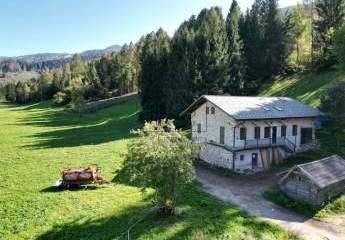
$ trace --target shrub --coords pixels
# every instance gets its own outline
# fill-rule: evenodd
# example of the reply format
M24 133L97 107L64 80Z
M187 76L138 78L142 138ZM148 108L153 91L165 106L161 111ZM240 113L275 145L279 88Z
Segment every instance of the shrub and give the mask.
M144 190L149 187L156 189L155 198L155 203L163 213L169 215L173 214L178 200L180 191L193 180L193 160L197 150L196 145L189 140L181 130L177 130L171 120L164 119L160 121L146 122L143 128L133 132L139 136L128 144L128 153L124 162L124 169L127 169L131 182L139 186Z

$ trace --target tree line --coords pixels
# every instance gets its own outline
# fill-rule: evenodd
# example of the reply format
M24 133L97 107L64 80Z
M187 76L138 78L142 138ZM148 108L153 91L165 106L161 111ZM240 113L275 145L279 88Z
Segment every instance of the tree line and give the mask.
M198 16L193 16L188 20L183 22L171 38L161 29L146 36L143 41L140 61L142 73L139 78L142 95L142 118L147 120L158 119L165 117L174 118L194 100L203 94L254 95L262 84L271 81L276 75L287 74L306 69L322 69L331 67L340 60L344 58L341 51L344 47L344 18L344 0L319 0L315 2L304 1L304 3L296 6L291 13L285 15L278 8L278 0L255 0L251 8L242 13L236 1L234 0L226 17L223 18L221 9L217 7L202 10Z
M79 106L87 102L117 96L138 90L138 78L139 70L137 46L132 44L128 46L123 46L119 52L104 56L93 62L86 62L77 54L73 56L70 62L59 68L51 70L44 71L38 79L33 79L27 82L10 83L5 86L5 96L8 101L19 103L25 103L36 102L44 100L53 99L56 104L63 105Z
M197 16L192 16L181 24L171 38L162 28L143 37L135 44L123 47L120 52L104 56L93 62L85 62L76 54L71 61L60 68L44 72L38 80L7 86L6 97L11 101L23 103L52 98L58 104L80 105L86 102L106 98L140 90L142 110L141 118L147 120L167 118L177 118L179 113L202 94L255 95L260 86L272 80L276 76L306 69L324 69L344 60L344 20L344 0L319 0L312 2L306 0L286 15L279 9L277 0L255 0L251 8L242 13L236 1L233 0L227 16L223 17L221 9L217 7L202 10Z

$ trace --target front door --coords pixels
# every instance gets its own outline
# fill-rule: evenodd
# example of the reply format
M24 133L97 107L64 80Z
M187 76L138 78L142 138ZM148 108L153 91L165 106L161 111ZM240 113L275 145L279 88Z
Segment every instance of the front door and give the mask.
M258 167L258 153L252 153L252 168L254 169Z
M272 128L272 143L275 144L277 140L277 127L275 126L273 127Z
M301 144L306 144L312 142L312 138L313 132L312 128L301 128Z

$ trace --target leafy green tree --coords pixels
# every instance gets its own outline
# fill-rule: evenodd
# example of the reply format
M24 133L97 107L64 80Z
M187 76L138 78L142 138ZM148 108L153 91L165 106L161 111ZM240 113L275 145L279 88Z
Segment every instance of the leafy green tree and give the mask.
M143 128L134 132L139 136L128 144L128 152L124 162L124 167L132 182L144 189L149 188L153 188L155 192L154 198L157 205L163 213L169 215L173 214L178 201L180 192L186 185L192 181L193 177L193 161L197 148L184 134L181 130L176 129L172 121L164 119L160 121L146 122Z
M228 61L229 67L229 83L224 86L227 90L225 90L233 95L240 95L243 93L245 73L244 67L243 50L243 43L240 37L239 28L239 23L241 15L241 12L236 0L233 0L229 13L226 20L226 26L229 48L228 46L229 63Z
M333 37L334 46L333 53L336 57L338 61L342 66L344 69L345 67L345 25L343 25L343 26L336 30Z
M345 81L344 80L338 82L328 89L326 93L321 97L321 104L320 108L326 116L327 122L327 127L326 129L328 136L327 140L331 142L325 143L328 145L332 144L334 138L336 150L339 150L342 146L343 150L343 154L345 154L345 146L344 144L345 130Z
M333 47L332 36L333 32L339 28L344 22L344 0L317 0L315 4L315 8L316 16L313 21L313 61L315 66L319 68L325 68L335 64L336 60L333 54L332 47Z
M311 17L308 11L310 11L308 4L306 8L306 6L299 4L293 8L291 15L290 13L286 20L287 25L288 35L289 44L292 49L288 60L290 64L296 66L300 68L306 67L310 62L311 50Z

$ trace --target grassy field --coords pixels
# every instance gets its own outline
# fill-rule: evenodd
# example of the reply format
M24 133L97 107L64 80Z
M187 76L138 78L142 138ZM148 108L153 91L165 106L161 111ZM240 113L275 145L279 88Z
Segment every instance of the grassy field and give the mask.
M52 107L50 102L21 106L0 102L0 162L1 166L0 183L0 239L127 239L124 237L118 238L130 225L142 217L151 206L151 191L144 194L137 189L126 184L115 183L98 187L92 187L73 190L55 191L49 188L60 176L61 169L68 167L79 167L97 163L102 169L103 176L108 180L112 180L121 166L127 143L132 138L128 131L141 125L136 121L140 110L138 100L133 101L91 114L80 115L61 108ZM244 214L237 207L228 206L200 190L194 183L183 192L179 209L180 214L165 220L154 214L150 214L131 231L131 239L297 239L297 237L288 233L280 228Z
M318 107L320 103L320 98L326 88L335 82L340 80L345 79L345 71L337 70L326 72L317 72L301 73L293 75L289 77L280 77L274 82L263 86L259 94L259 95L270 96L282 96L291 97L299 100L314 107Z

